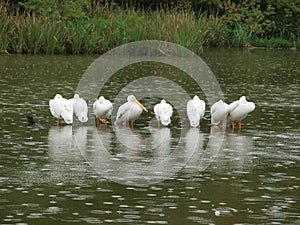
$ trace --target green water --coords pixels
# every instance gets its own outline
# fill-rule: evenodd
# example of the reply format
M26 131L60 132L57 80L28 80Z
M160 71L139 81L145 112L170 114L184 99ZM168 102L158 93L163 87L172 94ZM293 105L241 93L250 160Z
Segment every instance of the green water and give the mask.
M134 129L117 128L113 126L94 128L91 109L89 126L76 123L72 126L57 126L49 111L48 102L57 92L68 98L72 98L78 83L87 67L98 57L94 56L0 56L1 135L0 150L0 224L181 224L296 224L300 222L300 177L300 100L300 53L296 51L274 50L257 50L251 51L231 49L204 50L201 56L214 73L223 91L225 101L229 103L244 95L256 104L256 110L245 119L241 130L211 128L209 120L209 105L200 129L184 129L179 114L176 110L170 128L156 129L152 106L160 100L156 98L140 99L150 112L137 120ZM167 77L180 84L190 95L197 94L206 98L189 77L167 66L150 63L142 65L135 65L120 72L114 76L102 91L107 97L114 97L130 81L148 73ZM37 123L32 126L28 125L26 115L32 115ZM98 150L99 142L105 146ZM89 100L90 109L93 100ZM220 138L222 147L219 149Z

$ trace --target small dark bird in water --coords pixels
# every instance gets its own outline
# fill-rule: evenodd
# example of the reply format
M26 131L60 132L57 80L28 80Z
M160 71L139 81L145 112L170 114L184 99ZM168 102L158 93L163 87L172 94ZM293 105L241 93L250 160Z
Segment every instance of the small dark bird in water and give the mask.
M26 119L27 118L28 125L33 125L37 122L35 122L33 117L28 115L27 115Z

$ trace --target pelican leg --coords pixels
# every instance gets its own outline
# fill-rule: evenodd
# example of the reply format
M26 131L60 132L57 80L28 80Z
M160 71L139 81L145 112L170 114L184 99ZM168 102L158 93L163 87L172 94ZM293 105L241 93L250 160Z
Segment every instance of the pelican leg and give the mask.
M61 125L60 124L60 119L58 117L56 122L57 126Z
M241 124L241 120L238 120L238 129L241 129L242 125Z
M97 126L101 125L100 124L100 118L99 116L96 120L97 122Z
M108 123L108 118L107 117L104 119L106 124Z
M126 120L124 120L124 125L123 123L125 129L126 127Z
M133 128L134 122L134 120L130 121L130 127Z
M226 119L222 120L222 126L224 129L225 125L225 120Z
M105 128L109 127L108 126L108 118L105 118Z
M157 120L158 126L159 129L160 127L160 120Z
M234 120L232 120L231 123L233 130L235 128L234 124Z

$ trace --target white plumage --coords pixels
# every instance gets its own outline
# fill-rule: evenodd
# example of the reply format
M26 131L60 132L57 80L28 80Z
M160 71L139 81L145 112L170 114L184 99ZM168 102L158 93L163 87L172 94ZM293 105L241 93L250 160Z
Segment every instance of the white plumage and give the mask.
M158 126L160 126L160 122L165 126L169 125L171 123L171 119L173 112L173 107L163 99L162 99L160 103L156 104L154 107L154 112L158 122Z
M217 125L222 121L224 122L227 118L228 114L234 110L239 104L239 102L234 102L229 105L222 100L219 100L219 101L213 104L211 108L211 122L213 125Z
M76 118L77 117L80 122L87 122L88 120L88 107L87 103L84 99L79 96L79 94L75 94L74 97L75 98L69 99L73 107L73 111Z
M196 95L195 95L193 99L189 100L187 104L187 112L188 118L190 122L191 127L196 127L200 126L200 121L203 117L205 112L205 102L202 100Z
M118 110L117 114L116 123L120 123L124 122L124 125L126 125L126 122L130 121L131 128L132 126L133 128L133 124L136 119L141 115L143 110L147 112L149 111L138 101L134 95L129 95L127 98L127 102L121 105Z
M64 120L66 124L72 124L73 122L73 109L72 105L70 101L62 97L62 95L58 94L57 93L53 100L52 98L49 102L50 110L50 111L52 115L56 118L57 118L57 125L61 124L60 123L60 119L62 119Z
M93 110L95 115L97 119L97 123L100 124L101 119L104 119L106 123L111 115L113 108L112 102L108 100L104 98L106 97L100 96L98 100L96 100L93 104Z
M237 105L229 114L229 120L230 118L232 122L232 126L234 129L234 121L238 121L238 125L240 129L241 127L241 120L242 120L247 117L247 115L255 109L255 105L253 102L249 102L247 101L245 96L241 96L239 100L235 101L232 103L230 104L234 104Z

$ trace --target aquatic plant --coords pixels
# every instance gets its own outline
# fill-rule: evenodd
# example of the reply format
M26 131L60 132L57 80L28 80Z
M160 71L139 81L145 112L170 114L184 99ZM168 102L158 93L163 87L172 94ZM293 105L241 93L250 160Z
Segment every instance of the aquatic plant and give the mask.
M259 6L251 0L254 5L248 4L242 6L238 5L227 5L219 6L224 12L219 16L216 9L215 15L211 9L204 12L197 12L188 4L169 7L162 7L154 9L124 6L120 7L113 3L97 4L90 6L87 1L81 0L77 3L71 0L63 1L43 1L39 0L22 2L16 9L12 10L9 4L0 0L0 51L6 53L26 53L35 54L39 53L52 54L100 54L122 44L134 41L153 39L167 41L179 44L197 53L201 51L203 47L228 46L242 47L246 42L256 45L270 47L299 47L299 28L293 28L285 27L279 36L266 37L265 34L269 35L274 25L261 14L257 12L259 21L254 20L252 14L245 17L238 14L253 6L259 12ZM268 10L271 16L274 10L271 6Z

